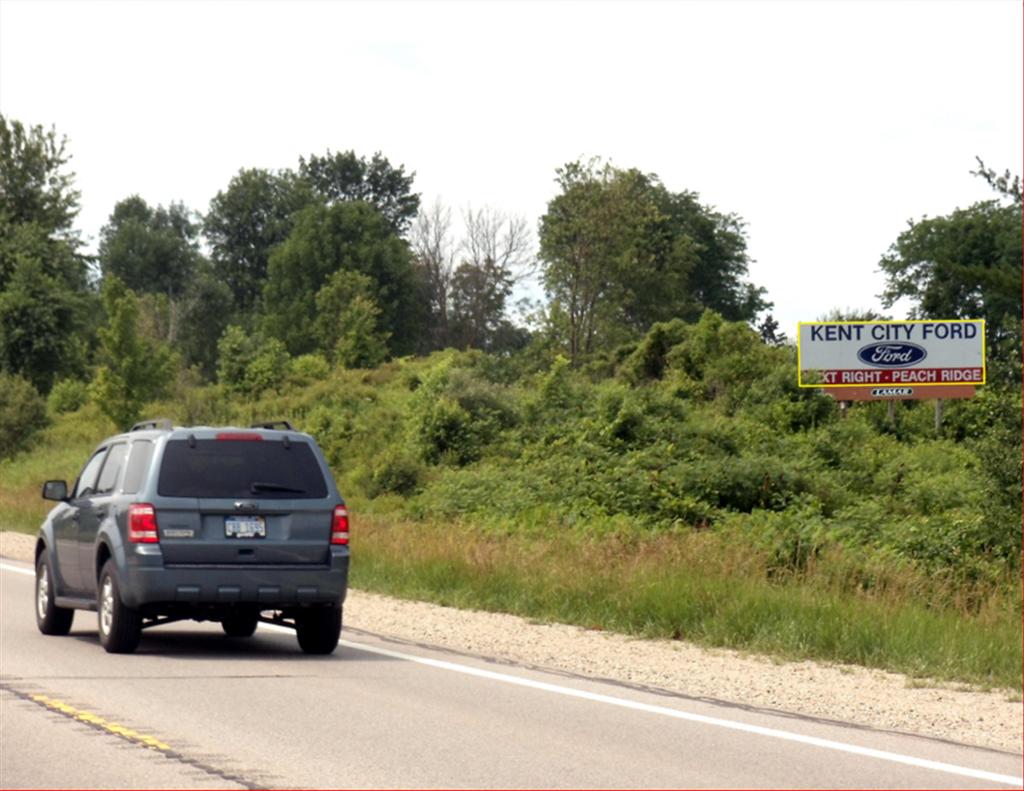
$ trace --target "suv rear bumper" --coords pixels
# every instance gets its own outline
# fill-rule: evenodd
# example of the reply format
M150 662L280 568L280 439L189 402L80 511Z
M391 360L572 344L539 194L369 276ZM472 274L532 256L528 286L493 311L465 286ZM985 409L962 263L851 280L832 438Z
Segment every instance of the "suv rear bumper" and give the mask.
M343 602L347 591L349 556L347 548L331 547L330 564L310 566L179 565L165 566L161 557L155 554L129 555L120 588L125 604L133 608L155 604L213 605L260 604L265 609L277 609L299 605Z

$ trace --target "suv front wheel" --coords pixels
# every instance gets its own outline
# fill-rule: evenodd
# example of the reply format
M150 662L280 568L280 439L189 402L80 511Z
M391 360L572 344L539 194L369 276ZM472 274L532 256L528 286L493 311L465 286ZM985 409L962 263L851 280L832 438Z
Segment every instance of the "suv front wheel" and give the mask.
M37 560L36 567L36 622L41 633L48 635L66 635L70 632L75 610L59 607L55 603L55 581L50 570L50 564L44 549Z
M339 641L342 627L342 607L338 605L323 605L305 609L296 614L295 622L298 643L303 651L308 654L331 654L335 649Z
M141 638L142 618L137 610L127 607L121 600L114 560L110 559L104 565L100 573L97 602L99 638L101 644L108 653L132 653L137 647Z

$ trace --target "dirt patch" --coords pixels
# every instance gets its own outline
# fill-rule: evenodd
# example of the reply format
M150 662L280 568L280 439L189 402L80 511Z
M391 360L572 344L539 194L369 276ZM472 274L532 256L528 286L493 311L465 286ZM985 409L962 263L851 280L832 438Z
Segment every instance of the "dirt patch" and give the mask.
M808 661L782 663L770 658L702 648L681 641L647 640L557 624L537 624L515 616L455 609L352 590L346 605L346 624L378 634L531 665L670 690L689 695L850 722L1020 752L1024 743L1024 707L1019 694L1007 690L987 692L956 685L921 682L903 675L845 665L831 665ZM0 531L0 556L32 562L35 537Z

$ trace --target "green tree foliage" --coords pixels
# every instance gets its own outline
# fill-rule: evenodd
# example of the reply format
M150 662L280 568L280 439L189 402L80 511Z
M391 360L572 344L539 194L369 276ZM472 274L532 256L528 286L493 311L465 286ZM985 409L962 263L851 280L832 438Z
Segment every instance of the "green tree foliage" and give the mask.
M76 334L78 303L62 281L46 272L42 264L34 258L26 258L19 261L4 290L0 292L0 370L21 374L43 393L48 392L57 375L79 372L85 351Z
M635 289L636 304L634 323L643 332L654 321L664 321L674 317L696 320L704 310L713 310L729 321L752 321L757 314L771 305L764 300L765 290L746 282L749 261L743 220L736 215L721 213L700 203L698 194L693 192L671 193L652 176L652 189L661 217L661 241L651 243L655 252L655 280L646 284L649 288ZM674 286L674 293L661 299L650 299L661 289L664 277ZM687 273L684 282L673 276L677 274Z
M394 167L379 151L368 161L352 151L333 153L328 150L324 156L311 155L308 160L300 157L299 174L326 203L331 204L347 201L361 201L371 205L382 215L395 233L401 235L407 231L419 208L420 196L411 191L415 173L406 174L403 166Z
M75 379L64 379L55 383L47 398L47 405L52 413L61 414L78 410L88 402L89 397L87 382Z
M295 227L288 239L271 254L268 278L264 288L264 328L268 335L282 340L291 354L300 354L317 349L316 322L316 296L334 272L346 270L362 273L374 283L372 297L380 311L380 329L391 336L391 351L398 354L409 353L414 347L417 327L412 264L408 247L374 208L363 202L347 202L326 206L309 206L298 215Z
M307 181L288 170L274 172L261 169L242 169L232 179L228 186L211 200L209 210L204 219L204 232L210 244L212 261L217 275L231 290L236 310L243 312L251 311L257 303L267 274L269 257L272 250L286 239L293 226L295 213L314 201L314 193Z
M273 338L267 338L260 333L249 333L236 325L230 325L225 331L218 344L218 381L234 394L246 397L255 397L267 390L275 390L283 386L291 370L291 359L282 342Z
M1006 379L1019 383L1022 305L1022 207L1019 180L1011 180L1008 173L1001 177L986 168L980 161L979 175L986 179L1000 195L1000 199L979 202L944 216L911 221L879 262L887 280L882 303L888 308L898 299L905 297L915 302L913 317L942 319L961 318L985 318L990 360Z
M550 201L540 224L540 245L545 285L551 302L549 320L556 336L562 341L573 364L601 349L607 349L646 330L652 323L678 317L694 320L705 309L714 309L733 320L752 320L757 312L767 307L762 290L744 282L748 261L742 223L735 215L723 215L700 204L695 193L671 193L653 176L634 170L621 170L592 161L586 164L573 162L558 170L559 195Z
M331 275L327 282L316 295L317 316L314 323L314 332L324 352L342 366L348 368L374 368L387 358L388 334L378 329L378 321L381 311L374 301L374 281L368 276L350 270L339 270Z
M125 429L139 418L143 405L149 401L165 395L177 368L178 358L169 347L142 336L139 332L139 299L116 276L105 277L101 295L109 323L98 331L100 341L99 366L90 390L90 397L117 426Z
M199 225L194 214L181 203L173 203L168 207L150 207L140 196L132 196L117 203L108 223L101 231L99 259L104 276L116 276L129 288L141 296L142 325L152 341L170 343L181 353L186 364L198 366L204 376L213 377L216 367L216 344L231 318L235 302L230 287L198 250Z
M73 188L74 174L62 170L71 157L66 152L66 138L58 138L55 129L45 130L40 126L26 128L21 122L0 116L0 226L5 229L15 226L33 224L40 228L48 235L54 235L66 242L77 246L77 237L71 226L78 212L79 193Z
M58 374L80 372L88 350L83 340L95 304L87 289L87 261L80 253L80 241L72 226L78 211L79 194L73 187L74 175L64 170L70 158L66 151L66 140L39 126L29 127L0 115L0 370L22 374L38 388L46 392Z
M572 365L599 349L623 340L622 304L631 274L650 269L653 262L641 243L658 219L657 209L649 193L647 179L635 171L620 172L607 165L599 169L594 162L585 165L576 162L559 169L557 181L562 192L550 202L540 225L540 247L545 285L551 302L551 321L566 346Z
M202 262L188 290L179 302L179 316L177 324L177 347L187 365L198 367L201 374L208 380L212 380L216 374L217 362L217 342L223 334L232 316L233 306L232 292L226 283L218 279L205 262Z
M199 226L192 213L182 203L173 203L168 207L150 207L139 195L133 195L116 204L107 224L100 230L99 261L104 277L116 276L130 289L138 293L161 293L172 299L178 298L188 289L200 258L198 247Z
M47 419L45 401L26 379L0 371L0 459L7 457L26 447L33 434L46 425Z

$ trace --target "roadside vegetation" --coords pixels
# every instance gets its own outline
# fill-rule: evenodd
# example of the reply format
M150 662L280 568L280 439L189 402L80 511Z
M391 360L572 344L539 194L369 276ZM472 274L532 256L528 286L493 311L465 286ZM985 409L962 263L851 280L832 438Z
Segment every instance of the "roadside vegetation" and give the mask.
M64 145L49 133L0 120L0 421L0 528L34 533L47 510L39 488L45 478L73 479L96 442L145 415L188 425L222 425L283 418L318 438L353 514L353 584L368 590L642 635L683 639L788 657L850 662L930 677L1021 689L1021 546L1020 183L979 166L999 198L910 226L882 259L890 300L911 296L922 318L987 318L990 381L973 399L948 402L938 431L931 403L857 404L843 418L832 399L796 385L796 353L769 314L766 293L748 282L743 221L700 204L696 193L668 191L654 176L592 163L560 168L534 257L523 221L487 209L466 214L466 239L454 243L444 207L421 208L403 168L348 153L301 159L296 172L241 171L201 218L180 205L153 208L136 195L119 202L102 234L97 262L88 261L70 229L78 195L60 178ZM534 262L548 295L526 324L510 319L511 284Z
M814 657L997 686L1021 686L1020 391L986 388L973 400L948 404L941 436L935 436L931 404L903 404L890 424L883 404L855 406L844 419L829 398L794 387L792 349L767 347L749 328L709 313L698 323L660 326L603 372L573 371L562 357L547 364L535 357L500 358L470 350L392 361L374 369L303 372L314 363L293 364L285 384L249 399L222 386L183 387L174 399L147 404L147 414L166 415L183 424L241 424L261 418L286 416L320 441L354 513L354 584L369 590L649 636L671 637L791 657ZM34 532L46 510L38 485L48 477L74 477L93 444L116 428L93 404L55 414L29 452L0 463L0 505L6 527ZM666 338L663 366L650 360L651 339Z

